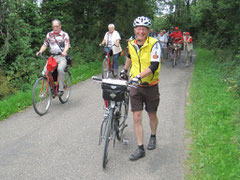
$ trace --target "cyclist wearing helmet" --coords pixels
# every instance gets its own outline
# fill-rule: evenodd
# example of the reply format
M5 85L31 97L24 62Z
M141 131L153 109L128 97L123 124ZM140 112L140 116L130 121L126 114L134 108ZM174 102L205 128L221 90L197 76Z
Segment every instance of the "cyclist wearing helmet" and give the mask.
M151 27L151 21L148 17L140 16L135 19L133 23L134 31L136 38L128 42L128 55L124 70L121 71L120 76L125 78L129 68L131 65L130 74L132 83L138 85L137 88L131 88L130 90L131 106L133 114L134 123L134 131L137 139L138 147L136 151L128 158L133 161L145 156L145 152L143 142L143 132L142 117L142 113L144 106L148 114L150 121L151 134L149 143L147 147L148 150L152 150L156 148L156 135L158 122L157 111L159 103L160 97L159 90L158 86L159 78L158 79L161 64L160 63L161 50L161 46L158 40L154 38L148 36L150 25Z
M173 43L178 45L179 49L179 52L178 50L179 53L179 57L181 54L181 50L182 46L183 36L181 30L180 32L178 27L175 27L175 31L168 36L170 36L174 38L173 41Z

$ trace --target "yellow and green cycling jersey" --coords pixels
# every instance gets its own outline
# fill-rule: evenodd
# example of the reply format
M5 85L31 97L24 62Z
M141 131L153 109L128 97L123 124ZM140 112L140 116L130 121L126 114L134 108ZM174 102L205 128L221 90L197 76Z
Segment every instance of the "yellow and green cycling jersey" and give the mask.
M159 78L158 78L160 70L161 65L160 61L161 53L161 46L158 40L154 38L150 37L149 36L143 45L144 46L139 47L137 44L135 39L132 40L128 42L128 44L129 52L132 64L130 72L131 79L137 75L142 72L146 69L151 65L151 62L159 62L159 65L156 71L155 71L150 75L146 77L141 79L141 83L147 83L151 85L159 81Z

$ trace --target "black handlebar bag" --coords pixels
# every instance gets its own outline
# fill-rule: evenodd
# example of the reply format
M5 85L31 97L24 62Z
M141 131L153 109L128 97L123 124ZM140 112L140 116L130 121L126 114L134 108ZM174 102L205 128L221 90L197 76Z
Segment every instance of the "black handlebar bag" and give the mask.
M127 89L127 87L123 85L119 85L104 83L102 83L102 96L104 100L110 100L114 101L119 102L124 100L124 96L125 92Z

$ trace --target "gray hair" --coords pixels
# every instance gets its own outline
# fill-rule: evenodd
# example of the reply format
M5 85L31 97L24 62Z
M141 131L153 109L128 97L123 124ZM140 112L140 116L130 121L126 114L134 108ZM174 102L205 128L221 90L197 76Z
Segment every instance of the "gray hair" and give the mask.
M108 27L109 29L111 27L115 28L115 25L113 24L109 24Z
M59 19L55 19L52 21L52 25L55 21L56 22L60 25L61 25L61 21Z

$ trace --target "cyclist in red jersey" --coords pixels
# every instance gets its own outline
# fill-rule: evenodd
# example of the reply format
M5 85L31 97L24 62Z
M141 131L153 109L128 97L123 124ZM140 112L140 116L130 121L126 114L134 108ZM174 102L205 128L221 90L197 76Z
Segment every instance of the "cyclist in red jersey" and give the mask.
M178 30L180 29L177 27L175 27L175 31L170 34L169 36L172 36L174 38L173 42L175 43L181 41L183 37L182 32Z
M182 46L183 36L181 30L180 32L178 27L175 27L175 31L169 35L169 36L173 37L173 43L177 43L179 47L179 56L181 56L181 52Z

